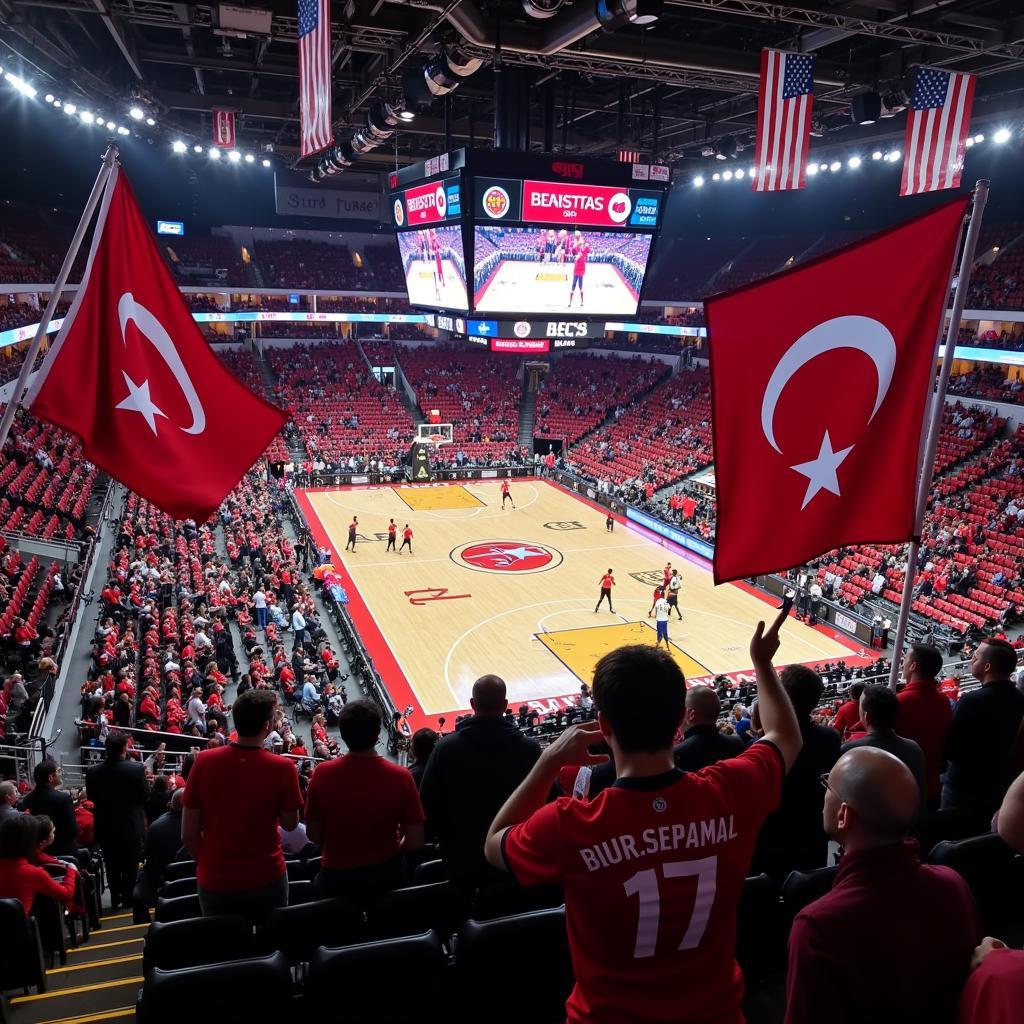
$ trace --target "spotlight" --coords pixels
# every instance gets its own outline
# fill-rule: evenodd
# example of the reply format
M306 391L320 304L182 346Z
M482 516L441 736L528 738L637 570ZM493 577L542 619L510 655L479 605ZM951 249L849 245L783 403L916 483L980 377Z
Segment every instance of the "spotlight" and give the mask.
M244 157L245 162L251 164L255 162L255 157L250 153L246 153Z
M186 144L180 140L175 140L172 144L172 151L176 154L184 154L187 150Z
M1010 130L1004 127L997 130L993 136L993 142L999 144L1003 144L1010 140L1011 134Z
M705 184L705 180L703 176L699 175L694 178L693 183L695 187L701 187Z
M155 120L151 117L147 117L146 120L146 124L151 127L155 125Z
M813 163L807 165L806 174L809 176L815 176L818 172L818 165Z
M22 78L9 72L5 75L9 83L21 94L29 98L34 98L37 94L37 90Z
M879 94L873 90L855 95L851 99L851 119L855 124L866 125L875 123L881 115L882 100Z
M881 151L875 150L872 154L872 160L877 161L882 159L883 155Z
M984 142L985 138L984 134L979 133L974 136L974 140L975 144L980 144Z
M731 170L727 170L722 174L723 180L728 181L732 180L733 176L733 172Z
M862 163L862 158L858 156L852 156L847 162L847 166L852 169L860 167Z
M240 161L241 155L239 151L235 150L231 150L228 154L228 160L232 163L236 163Z
M899 160L901 155L901 151L897 149L893 149L887 154L886 159L892 162L895 162Z
M77 111L77 106L73 103L66 103L63 108L64 112L69 115L74 115Z
M837 160L832 162L829 166L829 170L834 173L839 171L842 165L840 161Z
M369 134L360 131L355 133L352 139L351 144L354 153L362 155L367 153L377 147L378 143L367 135Z
M973 137L967 137L965 141L965 148L972 148L974 145L974 141Z
M53 103L54 101L54 96L51 94L46 94L45 98L45 102L49 103Z
M756 175L756 167L752 165L749 169L748 174L749 177L754 178Z
M216 147L209 147L208 154L209 158L215 160L219 160L221 156L220 150Z
M106 121L106 128L111 131L115 130L116 126L113 121Z
M197 154L197 155L201 155L204 151L203 146L197 144L193 146L193 152Z
M56 98L53 102L54 107L57 109L62 109L62 104L60 100Z
M143 109L137 106L133 106L129 111L129 115L133 120L141 121L146 117Z
M721 179L721 175L719 172L715 172L712 176L712 180L714 181L718 181Z
M596 14L605 32L612 33L629 23L641 27L650 27L660 18L664 5L663 0L597 0Z
M719 141L717 149L716 157L721 160L729 159L735 157L737 150L737 146L735 138L730 135L726 135Z
M130 135L130 131L127 127L119 126L116 130L118 135L126 136Z
M822 162L818 164L818 169L820 172L824 172L828 169L828 165Z
M80 114L80 118L83 123L90 124L94 123L95 117L90 111L84 111Z
M744 170L742 168L738 168L734 175L736 179L743 179L745 174Z
M265 168L270 168L271 166L271 162L270 160L266 158L262 160L262 166Z
M367 126L381 133L392 134L394 128L399 122L402 117L402 113L388 103L382 100L376 100L369 108L367 116Z

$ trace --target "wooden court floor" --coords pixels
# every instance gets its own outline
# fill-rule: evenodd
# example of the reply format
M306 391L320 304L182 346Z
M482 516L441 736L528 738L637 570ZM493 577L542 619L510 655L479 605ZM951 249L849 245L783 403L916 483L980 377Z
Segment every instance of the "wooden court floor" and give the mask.
M505 679L512 704L576 695L602 654L626 643L654 643L653 619L647 617L666 560L680 570L682 621L669 622L672 653L688 678L749 670L748 641L756 620L770 617L772 607L737 584L715 587L707 564L640 528L619 523L608 533L604 513L544 480L511 482L516 508L502 508L499 482L308 491L298 493L316 533L326 534L338 556L335 563L349 584L350 611L397 703L407 695L429 717L467 708L473 680L491 672ZM790 619L783 631L778 664L851 658L851 642ZM413 554L386 551L388 519L395 518L400 540L406 523L414 530ZM609 566L615 575L614 613L605 606L595 614L600 578ZM359 533L355 552L344 552L348 523L358 515Z

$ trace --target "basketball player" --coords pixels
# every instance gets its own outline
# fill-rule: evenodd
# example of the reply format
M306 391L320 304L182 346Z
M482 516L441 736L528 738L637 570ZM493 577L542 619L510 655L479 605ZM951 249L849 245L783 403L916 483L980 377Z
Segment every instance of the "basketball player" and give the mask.
M667 591L673 572L671 563L667 563L663 570L663 580L662 589Z
M609 511L606 516L606 531L610 533L614 531L614 525L615 521L612 513Z
M403 542L399 549L399 555L408 546L411 555L413 554L412 545L413 532L408 523L406 523L403 532Z
M557 256L558 262L563 264L567 261L569 254L569 250L570 244L568 238L568 231L565 229L561 229L558 234L558 241Z
M681 578L678 571L674 569L668 582L667 599L670 609L675 609L678 617L681 621L682 616L678 606L678 599L681 586Z
M389 519L388 532L388 538L386 551L395 551L397 527L393 518Z
M353 516L353 519L348 528L348 539L345 547L345 551L348 551L350 547L353 552L355 551L357 531L358 527L358 520L356 516Z
M584 307L584 297L583 286L588 256L591 250L590 244L585 241L581 232L577 230L574 235L572 253L574 259L573 276L570 292L569 307L571 309L573 296L577 287L579 288L580 298L580 308Z
M435 229L430 229L430 242L434 260L434 277L436 298L440 301L441 297L441 290L445 283L442 256L441 246L437 238Z
M656 586L654 590L652 601L652 605L647 616L652 618L657 602L663 597L663 590L661 586Z
M607 571L601 578L600 585L601 588L599 600L595 609L595 613L597 613L603 601L607 600L610 613L615 611L612 606L612 587L616 584L610 567Z
M511 501L514 511L516 507L513 499L511 498L509 482L506 479L502 481L501 489L502 501L502 508L504 509L506 500Z
M554 229L549 229L544 237L540 256L541 262L549 263L555 261L558 246L556 234Z
M662 596L655 604L656 632L656 646L660 646L663 639L664 640L666 649L669 650L668 624L670 609L668 601Z

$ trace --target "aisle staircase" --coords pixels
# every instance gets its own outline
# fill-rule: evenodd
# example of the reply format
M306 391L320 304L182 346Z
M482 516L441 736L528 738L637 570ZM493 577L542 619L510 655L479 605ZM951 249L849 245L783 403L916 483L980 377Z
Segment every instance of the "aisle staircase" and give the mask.
M531 391L524 387L522 391L519 408L519 427L518 442L521 447L525 447L528 451L533 451L533 433L536 417L536 392Z
M103 1024L108 1021L132 1021L135 1017L135 1003L142 984L142 948L148 924L132 924L132 914L123 910L108 913L101 918L102 928L92 931L88 940L67 951L67 963L46 970L46 991L15 996L8 1001L8 1024Z

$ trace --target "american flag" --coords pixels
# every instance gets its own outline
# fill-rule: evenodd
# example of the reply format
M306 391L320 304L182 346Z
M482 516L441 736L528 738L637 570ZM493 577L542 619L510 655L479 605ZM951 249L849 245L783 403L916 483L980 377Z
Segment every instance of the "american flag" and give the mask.
M758 108L758 123L754 162L756 171L753 186L755 191L773 191L797 189L805 187L805 170L813 100L813 76L814 56L765 48L762 52L761 78Z
M298 19L300 90L301 156L307 157L327 147L333 140L331 125L331 13L330 0L298 0Z
M951 72L929 67L918 67L907 119L901 195L913 195L931 191L958 187L960 183L969 128L975 81L975 75L959 72Z

